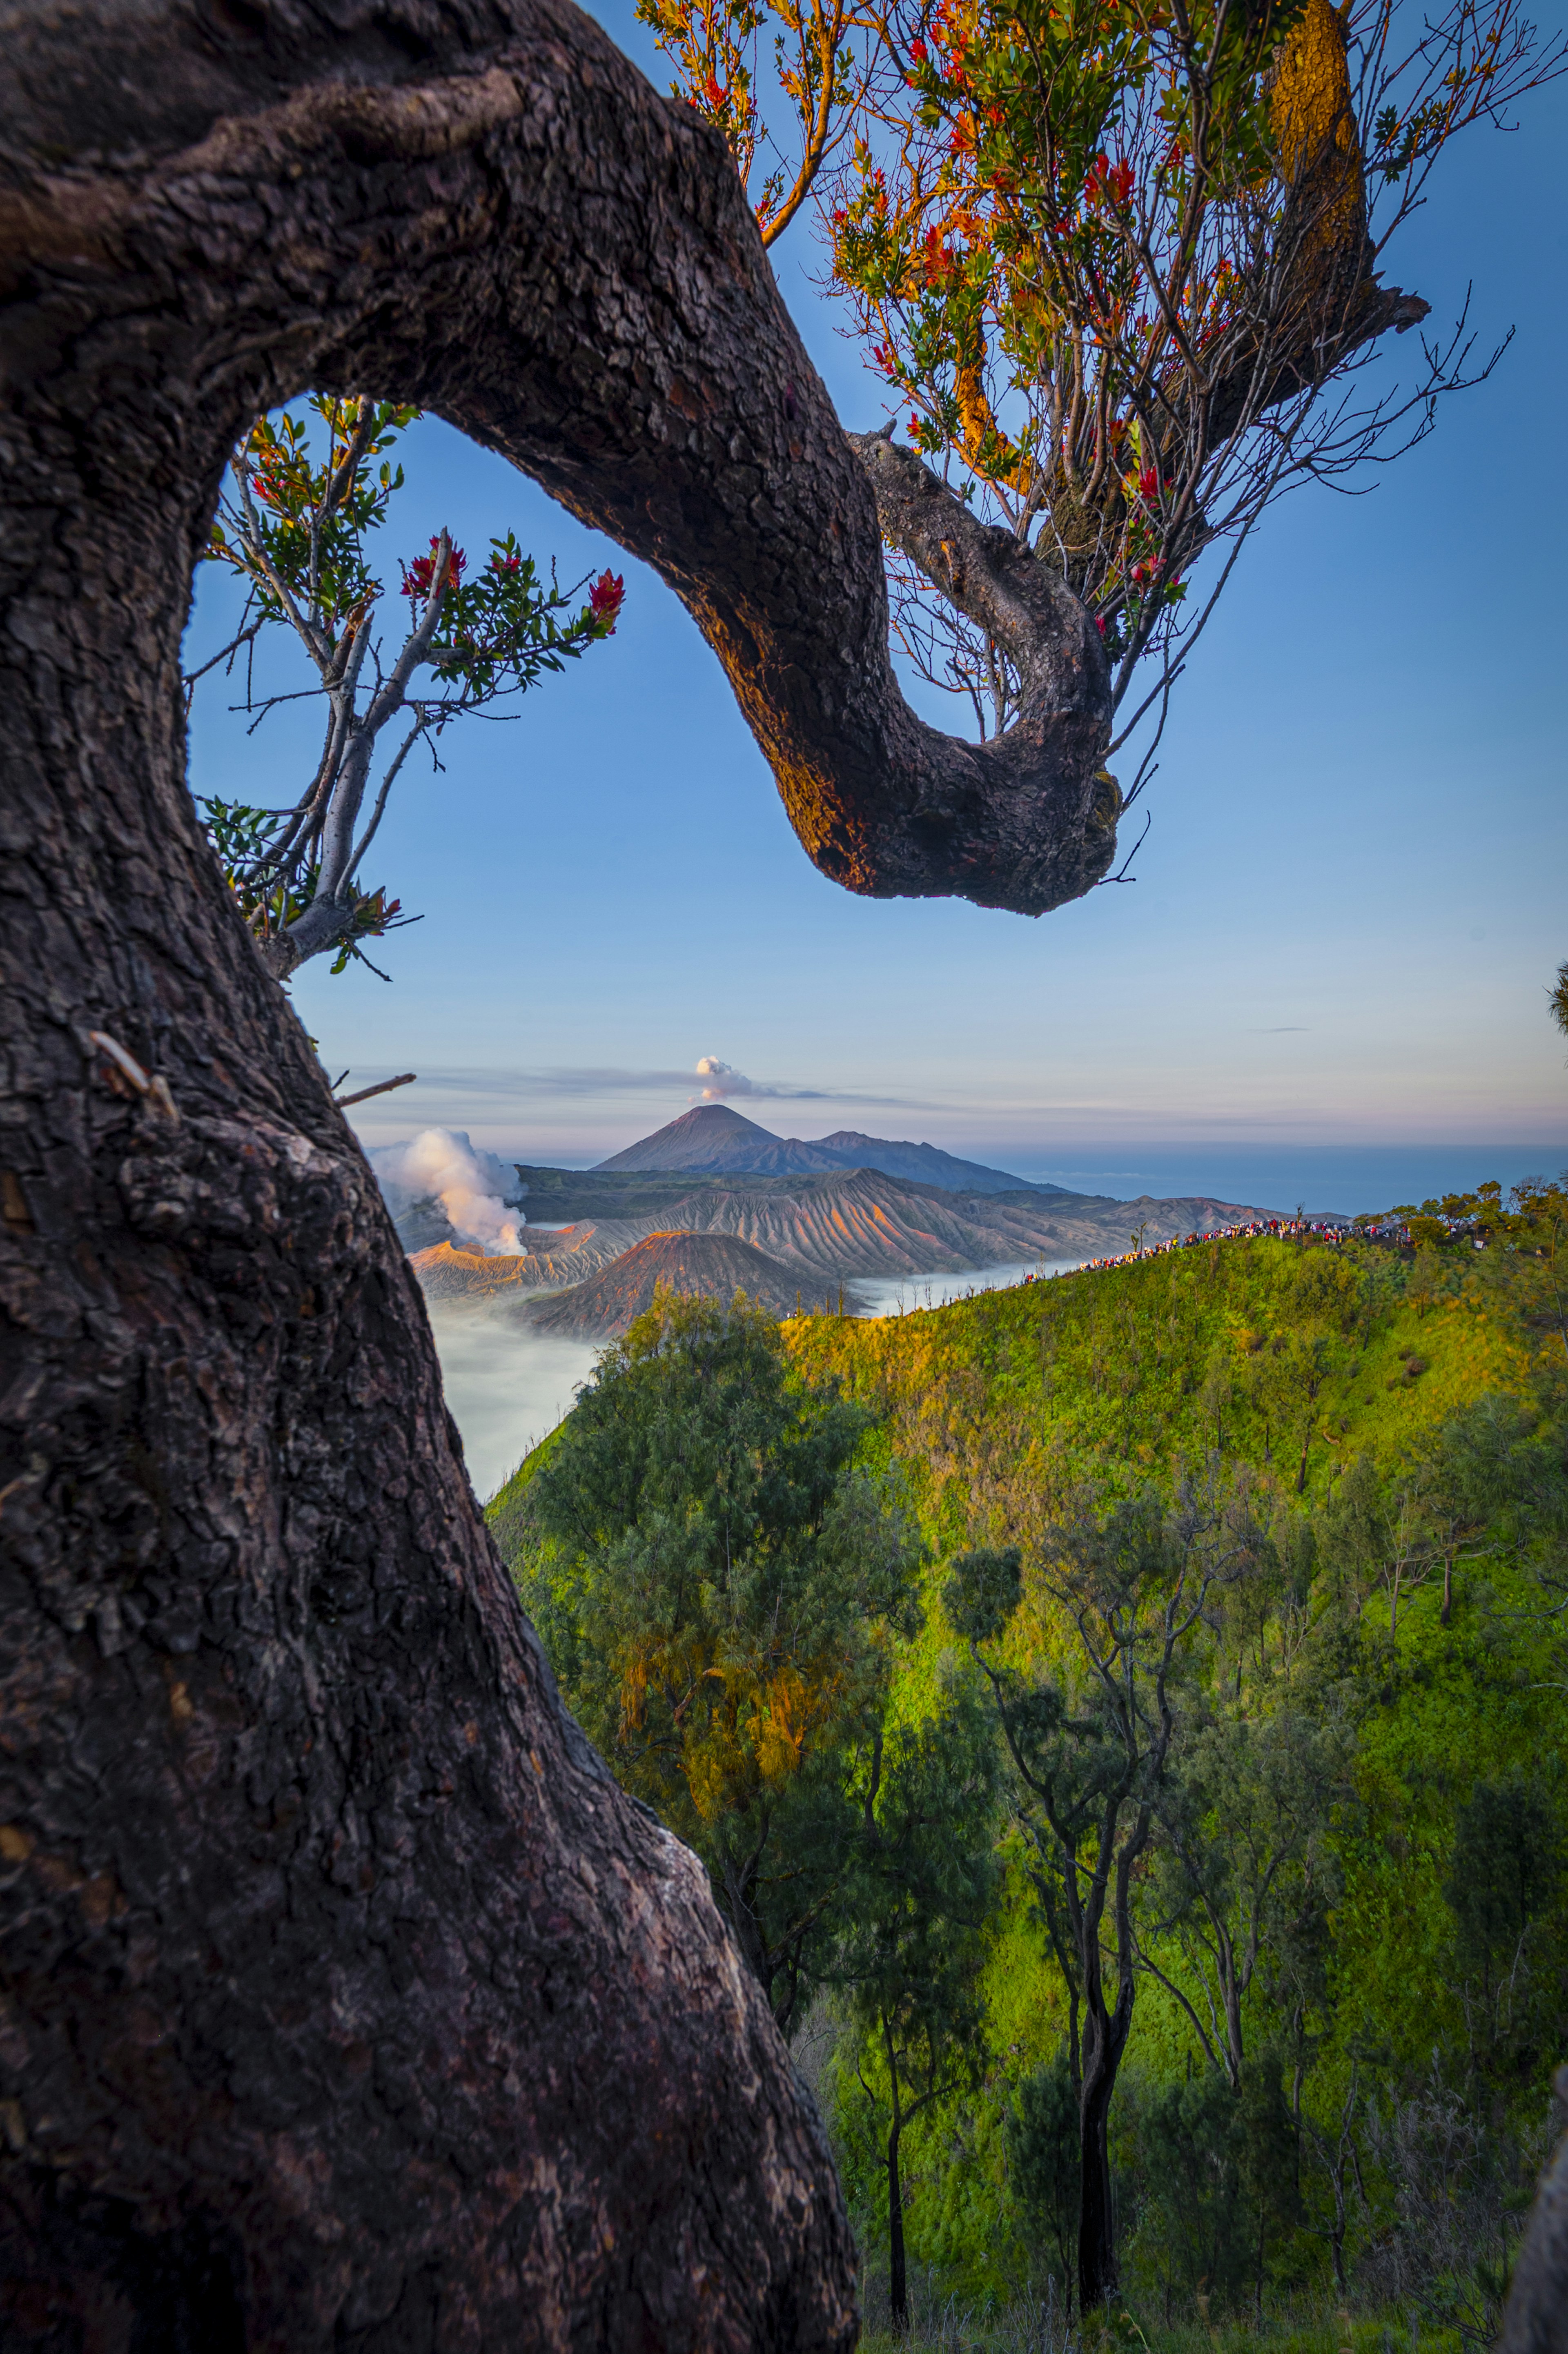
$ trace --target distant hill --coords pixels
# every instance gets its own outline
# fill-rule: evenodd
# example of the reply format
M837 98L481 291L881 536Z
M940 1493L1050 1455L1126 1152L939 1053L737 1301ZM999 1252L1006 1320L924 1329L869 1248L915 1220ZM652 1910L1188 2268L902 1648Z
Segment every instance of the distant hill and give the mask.
M533 1256L490 1256L470 1250L448 1239L409 1253L409 1264L427 1299L476 1300L503 1298L524 1299L532 1293L568 1279Z
M952 1155L930 1144L877 1139L856 1131L840 1130L823 1138L814 1149L835 1153L840 1166L868 1168L947 1191L993 1193L1022 1190L1047 1196L1062 1195L1065 1190L1051 1184L1040 1184Z
M604 1340L618 1336L650 1306L662 1284L680 1296L710 1296L727 1302L738 1289L779 1317L794 1316L798 1307L822 1309L831 1304L825 1292L814 1300L805 1298L791 1272L745 1242L726 1235L661 1231L646 1236L601 1270L571 1288L533 1301L527 1311L527 1322L540 1331L583 1340ZM845 1300L849 1313L860 1303Z
M396 1215L395 1222L397 1231L407 1253L412 1256L451 1237L453 1230L444 1206L438 1197L424 1197L415 1201Z
M643 1140L596 1166L595 1174L660 1171L789 1176L861 1167L949 1191L987 1193L1027 1190L1052 1195L1062 1189L1033 1186L1014 1175L960 1159L929 1144L876 1139L855 1131L839 1131L817 1142L780 1138L724 1105L696 1107Z

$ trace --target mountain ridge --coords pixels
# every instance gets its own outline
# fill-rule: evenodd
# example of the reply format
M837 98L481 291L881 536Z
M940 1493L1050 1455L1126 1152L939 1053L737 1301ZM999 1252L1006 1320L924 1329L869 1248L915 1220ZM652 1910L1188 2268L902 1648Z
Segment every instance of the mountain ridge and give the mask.
M857 1131L841 1130L816 1141L781 1138L725 1105L696 1106L654 1132L593 1167L592 1175L662 1171L720 1174L789 1175L821 1174L859 1167L955 1192L995 1193L1026 1190L1052 1195L1064 1189L1034 1185L1013 1174L962 1159L929 1144L874 1138Z
M959 1195L858 1168L764 1187L707 1185L643 1217L588 1218L557 1231L522 1229L533 1246L524 1254L487 1257L453 1248L449 1241L411 1253L410 1263L428 1297L477 1299L559 1289L592 1276L657 1232L727 1235L764 1255L788 1283L816 1296L843 1281L970 1271L1031 1261L1065 1262L1120 1254L1139 1227L1150 1244L1265 1216L1254 1207L1200 1197L1125 1203L1091 1196Z

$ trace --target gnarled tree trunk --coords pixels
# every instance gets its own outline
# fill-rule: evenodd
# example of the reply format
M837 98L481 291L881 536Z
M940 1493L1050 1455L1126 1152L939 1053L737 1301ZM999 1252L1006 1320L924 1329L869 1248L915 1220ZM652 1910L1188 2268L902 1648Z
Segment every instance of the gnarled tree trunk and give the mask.
M310 385L418 399L508 455L672 579L722 657L809 851L859 891L951 891L1033 912L1086 887L1108 860L1106 677L1093 637L1060 603L1020 728L982 752L923 729L892 686L873 497L783 312L720 142L658 97L566 0L142 0L7 12L0 226L5 524L0 537L0 983L5 998L0 1192L0 2338L46 2349L353 2349L847 2347L853 2336L850 2247L816 2121L690 1856L620 1795L565 1714L472 1501L415 1287L361 1156L226 893L185 796L177 652L194 563L229 445L258 408Z
M191 576L228 449L256 410L308 385L397 394L450 417L662 567L719 650L812 855L855 889L951 890L1034 907L1082 887L1102 853L1086 829L1105 695L1092 632L1050 673L1062 724L993 758L921 728L891 685L874 499L783 312L723 149L568 5L127 5L11 16L3 194L5 528L0 538L5 1086L0 1147L0 2338L50 2349L842 2348L854 2337L851 2247L816 2119L692 1858L618 1791L563 1712L471 1496L417 1291L358 1149L228 896L185 794L178 652Z

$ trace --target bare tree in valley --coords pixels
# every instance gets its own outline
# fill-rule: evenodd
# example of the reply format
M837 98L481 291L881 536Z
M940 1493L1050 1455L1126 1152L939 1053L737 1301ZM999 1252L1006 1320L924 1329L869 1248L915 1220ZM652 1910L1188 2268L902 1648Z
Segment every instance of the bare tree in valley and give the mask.
M1335 1800L1342 1796L1351 1744L1344 1728L1314 1723L1287 1702L1258 1721L1221 1709L1194 1727L1179 1779L1163 1796L1155 1869L1137 1930L1139 1967L1165 1988L1184 2012L1207 2062L1239 2093L1245 2077L1246 2003L1260 1968L1290 1946L1338 1888L1337 1866L1328 1836Z
M1260 1541L1248 1517L1189 1490L1173 1510L1147 1494L1098 1511L1090 1498L1071 1522L1049 1529L1032 1549L1032 1585L1055 1611L1067 1641L1064 1665L1015 1664L1004 1640L1023 1596L1023 1556L1018 1547L967 1553L953 1562L948 1613L987 1679L1012 1769L1014 1814L1031 1847L1047 1919L1065 1924L1066 1973L1082 2020L1075 2069L1079 2105L1081 2173L1077 2292L1086 2313L1113 2296L1118 2279L1107 2133L1110 2103L1132 2023L1139 1952L1134 1917L1135 1882L1153 1840L1177 1764L1181 1728L1178 1696L1215 1581L1235 1575Z

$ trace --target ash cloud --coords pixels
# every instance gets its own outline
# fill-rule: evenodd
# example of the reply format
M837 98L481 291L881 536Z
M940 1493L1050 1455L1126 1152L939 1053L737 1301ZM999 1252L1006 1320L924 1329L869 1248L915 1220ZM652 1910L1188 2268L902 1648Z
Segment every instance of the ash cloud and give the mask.
M699 1096L693 1101L715 1102L734 1097L772 1094L774 1090L758 1087L747 1077L715 1055L703 1055L697 1062L694 1074L703 1083Z
M716 1055L706 1055L698 1059L694 1075L702 1083L700 1092L688 1099L694 1103L721 1102L735 1097L782 1100L846 1100L859 1103L887 1100L832 1090L786 1086L755 1081Z
M485 1255L517 1255L528 1247L520 1236L524 1214L503 1197L517 1184L514 1171L493 1153L473 1146L468 1132L433 1126L410 1140L370 1148L366 1155L395 1218L421 1201L439 1201L459 1243Z

